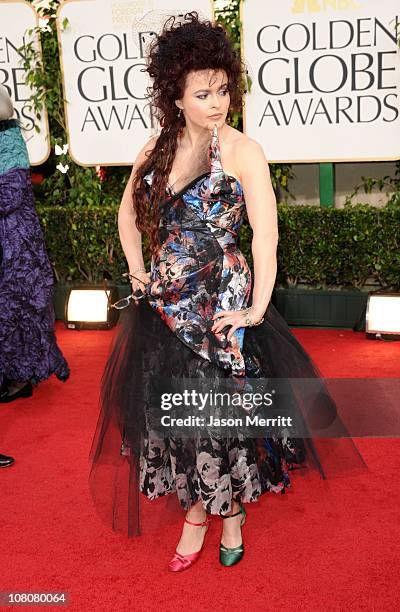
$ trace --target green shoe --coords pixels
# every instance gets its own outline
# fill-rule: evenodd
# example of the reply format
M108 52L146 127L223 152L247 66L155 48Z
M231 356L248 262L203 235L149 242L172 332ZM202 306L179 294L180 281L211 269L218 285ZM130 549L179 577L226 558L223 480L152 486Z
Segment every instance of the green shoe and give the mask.
M238 563L242 558L244 554L244 546L243 542L238 546L233 548L229 548L225 547L221 542L220 545L220 556L219 554L220 563L225 566L232 566ZM240 524L241 528L244 524L246 519L246 512L242 505L240 505L240 510L234 514L227 516L222 516L223 520L224 519L230 518L238 515L242 512L243 516Z

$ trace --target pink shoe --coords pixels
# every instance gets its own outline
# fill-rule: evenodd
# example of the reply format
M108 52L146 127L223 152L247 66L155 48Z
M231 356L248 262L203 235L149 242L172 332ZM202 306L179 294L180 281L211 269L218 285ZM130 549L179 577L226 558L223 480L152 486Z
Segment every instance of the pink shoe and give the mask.
M169 570L174 572L178 572L187 569L193 565L198 559L200 555L203 545L202 545L201 549L197 552L185 555L175 552L173 557L169 563ZM207 517L205 521L201 523L194 523L189 520L185 518L185 522L197 526L206 526L204 537L208 530L210 519ZM204 545L204 539L203 542Z

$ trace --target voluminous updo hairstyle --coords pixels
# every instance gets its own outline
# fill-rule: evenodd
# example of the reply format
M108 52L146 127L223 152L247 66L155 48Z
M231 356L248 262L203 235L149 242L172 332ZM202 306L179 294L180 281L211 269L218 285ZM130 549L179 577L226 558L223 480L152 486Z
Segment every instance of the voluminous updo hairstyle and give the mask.
M186 14L183 19L172 16L165 22L160 34L150 43L146 70L154 82L148 90L153 115L159 120L161 131L154 146L143 163L136 170L132 185L132 201L136 216L136 228L149 236L150 250L154 255L159 247L158 229L160 217L160 206L166 199L167 181L170 173L177 148L178 135L185 124L183 114L179 117L179 109L174 102L183 98L187 75L192 71L209 70L223 70L227 73L230 98L229 114L241 109L242 98L246 88L245 69L240 58L222 25L206 20L199 20L198 13L194 11ZM147 196L143 176L154 169L150 200Z

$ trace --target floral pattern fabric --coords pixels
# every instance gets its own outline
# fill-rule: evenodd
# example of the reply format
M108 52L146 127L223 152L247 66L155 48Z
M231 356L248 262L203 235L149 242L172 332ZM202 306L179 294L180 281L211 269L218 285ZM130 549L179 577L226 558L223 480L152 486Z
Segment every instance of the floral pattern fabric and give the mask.
M223 332L215 334L211 331L212 317L218 310L243 310L249 303L252 278L248 264L237 243L239 230L245 214L245 201L242 187L238 179L225 173L222 168L217 126L215 126L210 146L210 170L176 193L170 187L160 224L160 249L151 264L151 278L146 287L148 303L166 325L185 346L184 351L174 347L166 358L180 360L176 369L184 376L227 376L238 377L262 375L253 356L243 351L245 328L238 328L229 343ZM230 512L233 499L252 503L265 491L282 492L291 484L288 472L292 463L301 462L305 455L303 441L277 438L259 439L197 437L189 439L157 438L148 430L140 458L140 490L151 500L175 491L182 506L187 509L200 498L207 512L220 515ZM148 367L156 371L162 356L162 347L173 341L166 336L163 344L160 338L160 353L155 343L148 348ZM151 189L153 175L152 171L143 178ZM121 453L130 453L123 443Z
M210 146L210 172L195 180L177 194L172 194L163 211L163 218L160 227L161 247L156 257L152 257L151 272L151 281L146 288L151 305L180 340L207 359L230 371L235 376L245 376L245 364L242 352L244 328L237 329L229 343L223 330L215 334L211 329L213 323L212 316L220 310L240 310L247 307L251 288L251 271L244 256L237 245L238 233L245 214L245 202L242 188L238 180L226 174L222 169L217 127L215 126ZM143 178L151 186L152 173Z

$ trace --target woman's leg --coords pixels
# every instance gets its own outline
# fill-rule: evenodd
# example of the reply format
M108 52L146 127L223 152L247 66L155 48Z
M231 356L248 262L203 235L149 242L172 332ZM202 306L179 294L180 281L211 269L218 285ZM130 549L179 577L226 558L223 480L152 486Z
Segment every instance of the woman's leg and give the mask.
M192 525L184 522L182 533L176 551L184 555L194 553L201 549L206 528ZM241 512L237 515L228 520L222 520L222 532L221 543L228 548L234 548L242 544L241 523L243 516ZM187 519L193 522L198 523L205 521L207 515L200 500L190 508L186 515ZM237 513L240 508L240 504L236 501L232 499L232 510L224 516L230 516Z
M221 543L228 548L233 548L238 546L242 543L241 528L240 524L243 517L242 513L239 513L238 515L232 518L226 520L222 519L223 526L222 527L222 532ZM232 507L231 511L223 516L230 516L238 512L240 508L239 502L232 500Z
M191 554L200 550L202 546L206 530L206 526L195 526L184 522L181 538L180 539L176 551L183 555ZM191 507L186 514L187 519L195 523L200 523L206 520L207 514L202 504L201 499L193 505Z

